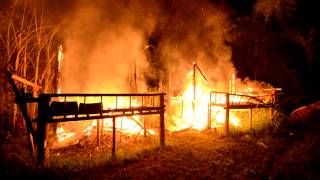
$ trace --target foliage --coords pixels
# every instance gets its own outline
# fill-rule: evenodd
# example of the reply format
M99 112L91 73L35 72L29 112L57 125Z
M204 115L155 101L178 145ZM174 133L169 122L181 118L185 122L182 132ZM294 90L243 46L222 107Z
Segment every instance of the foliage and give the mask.
M265 23L268 23L273 16L274 18L282 23L284 23L289 19L287 18L292 18L294 13L296 9L297 4L297 0L258 0L255 5L254 8L254 12L263 16L264 18Z
M56 35L58 30L58 26L48 26L44 15L43 14L43 8L35 1L17 1L5 1L3 10L0 14L1 19L0 24L0 44L1 54L0 58L1 64L1 77L0 82L1 87L0 92L2 95L0 107L5 112L1 112L1 131L10 130L13 134L17 129L21 132L24 131L22 118L18 118L19 113L17 106L13 104L13 94L9 86L6 71L9 70L14 74L38 85L42 87L41 92L55 92L56 87L57 57L57 49L58 45L56 41ZM38 89L29 87L25 84L16 82L16 83L20 88L24 88L27 92L31 93L35 96L39 93Z
M289 112L300 105L316 101L320 98L318 93L320 89L315 85L320 79L320 77L317 72L320 67L318 62L319 57L318 52L320 48L319 43L319 30L316 21L310 21L319 18L319 15L310 12L316 11L311 7L315 5L309 2L303 3L297 0L291 0L287 1L281 0L258 0L253 6L252 16L238 16L234 21L236 25L233 31L231 44L233 53L232 58L237 70L239 76L242 78L250 77L252 79L271 83L273 86L282 88L284 94L280 102L282 108ZM309 21L302 20L301 17L308 20Z
M17 75L35 83L43 86L43 92L52 92L54 86L53 81L55 69L56 51L56 47L52 43L57 31L55 27L46 26L44 18L41 14L41 11L35 8L33 3L26 1L23 3L19 3L13 4L8 18L7 27L1 40L4 48L4 57L7 61L6 66Z

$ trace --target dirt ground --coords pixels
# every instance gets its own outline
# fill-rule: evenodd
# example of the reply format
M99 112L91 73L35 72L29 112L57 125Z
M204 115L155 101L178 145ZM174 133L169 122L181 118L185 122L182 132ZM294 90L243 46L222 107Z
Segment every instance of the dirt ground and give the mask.
M319 125L311 125L311 126L293 130L270 130L266 130L259 132L251 132L225 137L219 136L213 131L208 131L200 132L192 130L187 130L179 132L166 134L166 147L159 147L156 140L150 139L145 142L136 139L130 146L130 143L123 146L123 149L119 146L116 159L112 159L108 150L110 142L91 149L87 150L88 142L84 142L80 145L52 152L51 167L47 168L43 168L39 166L31 159L25 144L13 143L6 143L1 145L1 167L0 172L2 177L8 178L24 176L25 177L37 177L49 179L320 179L320 138ZM134 153L127 154L128 149L135 149ZM19 142L17 138L11 142ZM59 162L59 158L64 160L64 162ZM90 159L87 161L82 161L82 159ZM77 150L82 148L82 152Z

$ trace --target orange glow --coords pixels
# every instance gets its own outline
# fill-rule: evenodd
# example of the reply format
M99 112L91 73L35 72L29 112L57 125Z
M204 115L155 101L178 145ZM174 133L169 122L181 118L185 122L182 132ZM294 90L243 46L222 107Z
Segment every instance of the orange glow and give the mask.
M227 97L226 93L217 93L214 98L210 96L212 90L209 83L200 77L194 77L193 71L190 71L187 75L183 86L184 88L180 96L168 97L170 99L169 104L166 109L170 111L170 115L166 114L166 122L171 121L166 124L166 129L173 132L175 131L179 131L190 128L201 131L208 127L208 121L211 122L211 127L216 128L223 127L226 120L226 111L224 107L226 105ZM131 98L127 97L88 97L86 98L72 98L73 101L78 101L78 103L98 103L102 102L103 109L116 109L136 107L141 107L146 101L142 102L139 96ZM143 135L145 131L146 135L153 135L157 134L156 130L149 127L144 131L144 116L130 116L128 117L119 117L115 119L116 121L115 125L116 131L130 136L135 135ZM229 104L243 104L248 103L248 99L244 98L236 93L234 86L235 78L232 74L232 81L233 89L228 89L233 91L229 96ZM62 142L69 138L75 137L75 133L66 131L65 131L63 127L57 129L57 138L59 142ZM233 112L229 110L229 120L230 126L238 128L242 127L241 119ZM113 127L113 123L112 119L101 119L99 125L104 128L99 131L107 131L111 132ZM88 136L92 134L93 130L97 129L97 121L93 120L81 133ZM241 91L247 94L254 94L254 88L250 87L246 87ZM211 109L209 114L209 104L213 103L218 105L216 106L210 106ZM179 104L173 108L172 104Z
M62 127L58 127L56 131L56 136L58 141L60 142L64 141L64 140L69 138L75 135L75 132L68 132L64 131L64 128Z
M194 92L194 86L192 77L193 73L192 71L188 73L187 78L186 87L181 97L181 102L183 102L183 108L180 117L174 117L173 121L174 121L173 125L169 125L168 129L171 131L177 131L189 128L200 130L207 128L208 124L208 105L210 102L210 92L211 90L206 81L201 82L201 78L195 80L199 83L196 83L195 95ZM223 125L225 120L225 110L221 107L212 107L213 109L212 111L218 113L210 118L214 127L219 127ZM231 111L230 114L230 122L233 126L237 127L241 126L240 121ZM225 104L226 100L225 96L217 99L218 103ZM234 97L232 100L236 102L241 100L237 98L239 97ZM176 109L172 111L178 111Z
M180 104L181 107L173 106L173 110L172 108L170 113L175 115L171 117L171 124L169 124L167 128L171 131L179 131L188 128L199 130L205 130L208 126L208 121L212 122L211 123L211 127L215 128L219 127L223 127L225 122L226 117L226 111L224 107L216 106L211 106L211 117L208 117L209 113L209 108L208 106L210 103L219 104L222 106L226 106L226 94L224 93L219 94L215 97L210 100L210 95L211 89L210 85L204 80L199 77L195 77L195 81L193 78L193 71L190 71L187 76L185 83L185 87L181 96L175 98L171 97L171 103ZM236 95L229 95L229 104L243 104L248 103L248 99L238 96L235 90L235 76L236 75L232 74L231 81L232 88L230 89L230 93L234 93ZM229 122L231 126L241 128L242 126L240 118L236 116L235 112L229 111ZM253 92L253 88L248 87L243 91L247 91L249 93Z

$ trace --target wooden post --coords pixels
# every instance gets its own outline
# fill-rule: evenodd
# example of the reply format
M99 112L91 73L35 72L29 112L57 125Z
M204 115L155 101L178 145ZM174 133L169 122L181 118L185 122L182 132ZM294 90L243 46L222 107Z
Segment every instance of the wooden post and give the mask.
M100 120L99 119L95 120L97 121L97 146L101 145L100 144Z
M269 108L269 123L270 127L272 124L273 114L274 112L272 108Z
M211 104L210 106L211 102L211 92L210 95L210 101L208 105L208 114L207 127L209 129L211 129Z
M195 102L196 96L196 64L194 61L193 66L193 92L194 90L193 95L193 99Z
M104 119L100 120L102 121L101 124L101 131L100 136L103 137L104 129ZM103 101L102 96L100 97L101 103L100 112L100 116L102 116L103 105Z
M122 137L123 123L123 118L121 118L120 121L120 127L119 138L119 142L122 143Z
M37 143L38 153L38 161L44 166L48 165L47 164L48 153L47 140L47 123L46 123L49 117L49 106L50 98L42 94L39 95L38 112L38 138L39 138Z
M101 134L100 132L101 136L102 137L103 137L104 131L104 119L102 119L101 130Z
M164 94L161 94L160 97L160 146L164 146L165 144L165 129L164 114L165 110L164 99Z
M211 129L211 107L212 106L208 105L208 112L207 125L207 129Z
M229 135L229 116L230 106L229 97L229 93L226 93L226 105L225 110L226 108L225 121L225 135Z
M144 116L143 115L143 119L144 123L143 125L144 131L144 137L148 136L147 135L147 119L146 118L148 117Z
M250 129L252 129L252 108L250 108L249 113L249 119L250 125Z
M112 120L113 122L113 131L112 146L112 156L115 157L116 145L116 125L115 118L114 116Z

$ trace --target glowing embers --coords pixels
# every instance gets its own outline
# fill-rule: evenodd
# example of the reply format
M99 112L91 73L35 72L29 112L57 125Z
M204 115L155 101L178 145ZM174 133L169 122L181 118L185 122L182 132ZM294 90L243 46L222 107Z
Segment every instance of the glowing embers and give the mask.
M143 135L144 131L146 131L147 135L155 135L156 131L152 129L148 129L144 123L141 119L143 117L137 116L133 116L131 117L120 117L115 119L116 123L116 130L129 136L134 135ZM111 132L113 127L112 120L113 119L103 119L99 122L101 130ZM83 133L86 135L91 135L93 131L93 130L97 128L97 121L94 121L84 129ZM143 129L146 128L146 130Z
M59 142L61 142L68 138L69 138L75 135L75 132L66 132L63 127L64 126L61 126L57 128L56 131L56 137Z

